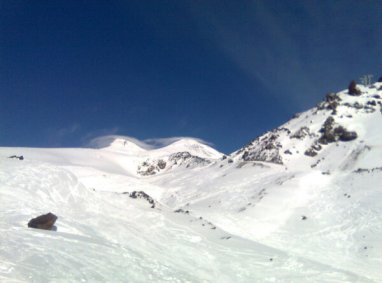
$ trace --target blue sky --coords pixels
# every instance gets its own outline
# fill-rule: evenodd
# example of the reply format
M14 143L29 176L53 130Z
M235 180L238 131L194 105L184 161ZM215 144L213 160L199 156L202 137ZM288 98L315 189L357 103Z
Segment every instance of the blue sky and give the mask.
M0 146L67 147L82 146L94 137L111 134L132 136L140 140L178 136L188 136L200 138L214 144L217 149L226 153L236 150L260 134L285 122L295 113L308 109L320 101L327 92L345 89L351 79L357 79L364 74L374 74L375 78L382 76L381 60L382 40L382 1L199 1L80 1L38 1L0 0Z

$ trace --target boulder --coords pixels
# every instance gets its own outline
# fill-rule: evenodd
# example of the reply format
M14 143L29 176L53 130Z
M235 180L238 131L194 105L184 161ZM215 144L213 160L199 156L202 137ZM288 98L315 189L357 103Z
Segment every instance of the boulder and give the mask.
M360 89L357 88L357 85L355 81L353 80L352 80L349 85L348 90L349 95L357 96L361 95L361 93Z
M42 215L32 219L28 222L28 227L30 228L34 228L48 230L54 230L54 225L58 217L52 213L49 212L48 214Z
M8 158L15 159L24 160L24 158L21 154L21 156L13 155L8 157Z

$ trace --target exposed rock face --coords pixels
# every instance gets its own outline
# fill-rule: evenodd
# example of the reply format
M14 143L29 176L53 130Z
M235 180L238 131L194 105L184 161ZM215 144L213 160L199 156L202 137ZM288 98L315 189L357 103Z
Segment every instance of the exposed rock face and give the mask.
M257 138L251 142L237 153L242 155L242 159L245 161L261 161L274 163L279 164L283 164L282 158L280 152L282 148L281 143L277 140L282 132L286 132L286 134L290 134L289 129L283 128L278 128L264 135Z
M140 175L145 176L153 175L166 168L166 164L167 165L165 161L161 159L157 160L147 160L144 162L139 166L138 167L138 171L137 171Z
M170 161L174 163L176 165L187 163L188 168L189 167L195 165L206 165L210 163L210 161L206 159L196 156L192 155L188 152L180 152L170 155L169 160Z
M155 208L155 203L154 199L147 194L143 191L134 191L128 196L134 199L140 198L145 199L150 205L151 203L151 208Z
M188 152L179 152L170 155L166 160L162 159L156 160L147 160L141 164L138 168L138 174L145 176L153 175L165 169L169 169L175 166L179 167L183 165L188 168L192 167L201 166L207 165L211 163L211 161L191 154Z
M42 215L32 219L28 222L28 227L33 228L48 230L54 230L54 225L57 219L57 216L52 213L49 212L48 214Z
M342 126L335 126L334 118L331 116L329 116L324 123L323 126L320 131L322 134L318 141L318 142L322 144L326 144L334 142L339 140L340 141L349 141L353 140L357 138L357 133L353 131L348 131Z
M329 116L325 121L321 129L320 128L320 133L322 134L318 141L319 143L323 144L327 144L335 141L334 133L333 129L334 125L334 118L331 116Z

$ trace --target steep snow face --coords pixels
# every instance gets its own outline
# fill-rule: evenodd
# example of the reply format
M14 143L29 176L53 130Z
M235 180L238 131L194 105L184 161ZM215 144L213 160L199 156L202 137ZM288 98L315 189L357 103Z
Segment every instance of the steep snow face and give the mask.
M353 97L345 91L327 96L324 102L292 119L280 127L265 134L225 158L197 140L180 140L164 147L153 149L129 140L140 148L133 150L124 149L124 139L113 139L107 148L97 149L58 149L0 148L0 243L0 282L11 282L87 281L96 282L124 281L139 282L381 282L382 248L382 191L380 187L382 180L382 83L377 83L369 87L358 86L363 94ZM58 216L56 232L28 229L27 224L30 219L50 211Z

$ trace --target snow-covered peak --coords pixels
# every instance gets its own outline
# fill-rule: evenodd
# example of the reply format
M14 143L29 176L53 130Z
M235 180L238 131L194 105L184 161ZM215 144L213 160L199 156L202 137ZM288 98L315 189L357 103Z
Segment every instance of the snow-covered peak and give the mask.
M122 152L126 154L137 155L141 155L147 151L147 146L143 143L138 140L129 137L119 136L104 136L93 139L90 143L90 146L101 149L105 149L111 151Z
M201 140L190 138L182 138L164 147L154 150L158 153L169 154L180 152L188 152L193 155L204 158L216 159L221 157L224 155L211 147L205 144Z

